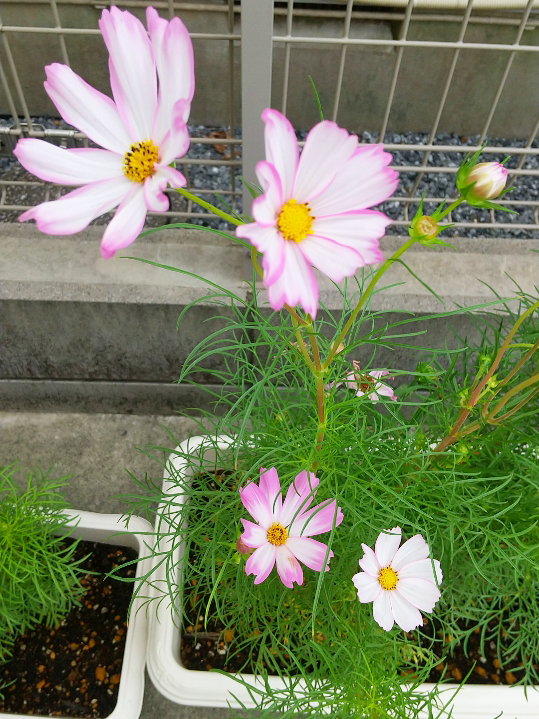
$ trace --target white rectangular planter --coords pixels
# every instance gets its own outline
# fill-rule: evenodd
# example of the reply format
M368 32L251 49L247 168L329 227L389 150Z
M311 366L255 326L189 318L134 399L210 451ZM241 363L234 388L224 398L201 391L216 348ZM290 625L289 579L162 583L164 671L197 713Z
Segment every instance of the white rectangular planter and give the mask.
M149 612L149 638L147 658L148 672L157 690L171 701L184 705L241 708L241 703L248 707L256 706L248 690L233 679L220 674L186 669L180 660L180 628L177 623L179 614L174 613L167 601L156 603L156 609ZM452 710L451 719L539 719L539 692L532 688L528 688L526 697L524 688L519 686L494 685L490 686L466 685L461 688L447 709L447 713ZM188 483L192 472L180 457L172 454L163 483L163 493L169 501L177 494L177 507L183 503L185 496L178 492L176 482L170 482L171 477L183 476ZM170 504L162 504L155 527L176 523L176 514ZM184 453L194 450L208 441L206 437L194 437L182 443L178 449ZM444 684L440 694L440 706L449 701L459 687L453 684ZM172 581L181 583L182 572L181 561L184 551L183 545L174 550L173 564L178 567L178 575ZM165 568L162 564L152 574L152 584L166 588ZM242 674L241 678L256 688L263 689L263 683L250 674ZM268 681L273 689L285 689L281 678L269 676ZM230 443L230 438L218 438L217 447L224 450ZM213 462L215 451L209 445L206 457ZM157 548L163 550L169 539L161 541ZM433 685L421 685L426 693L432 689ZM420 714L421 719L428 719L428 713ZM295 692L301 691L301 683Z
M144 677L145 657L148 631L147 613L141 597L137 596L133 603L129 619L116 708L106 719L138 719L142 706L144 690ZM118 514L104 514L68 509L63 512L71 518L69 524L73 524L73 528L69 535L89 541L109 544L115 546L126 546L135 550L139 557L148 557L152 537L142 535L153 531L150 523L139 517L131 517L126 528L125 520ZM137 563L136 577L139 578L145 575L149 567L149 558ZM35 719L35 715L1 713L2 719Z

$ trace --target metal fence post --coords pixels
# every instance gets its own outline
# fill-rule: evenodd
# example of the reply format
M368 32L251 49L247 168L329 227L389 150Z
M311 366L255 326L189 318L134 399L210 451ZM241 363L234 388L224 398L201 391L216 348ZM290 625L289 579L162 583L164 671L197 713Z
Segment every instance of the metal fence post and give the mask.
M246 182L256 182L255 169L256 163L265 158L264 147L263 124L260 117L263 109L271 105L272 53L273 21L274 0L241 0L241 64L242 98L242 172ZM250 212L251 198L249 191L244 186L243 193L243 212Z

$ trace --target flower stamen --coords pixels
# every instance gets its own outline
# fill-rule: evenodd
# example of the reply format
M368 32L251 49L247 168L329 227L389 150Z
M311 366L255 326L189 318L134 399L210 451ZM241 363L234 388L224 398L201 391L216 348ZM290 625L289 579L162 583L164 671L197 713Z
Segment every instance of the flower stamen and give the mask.
M391 567L381 568L378 575L378 580L381 587L385 590L393 590L397 587L398 575Z
M150 176L154 174L154 166L158 161L158 148L149 140L132 144L129 151L125 154L123 164L123 173L130 181L142 183Z
M311 209L308 203L302 204L298 204L295 199L289 199L283 206L277 218L277 227L285 239L299 243L305 239L308 234L312 234L312 226L314 218L311 214Z
M273 523L267 531L267 539L269 543L278 546L285 544L288 536L288 530L279 523Z

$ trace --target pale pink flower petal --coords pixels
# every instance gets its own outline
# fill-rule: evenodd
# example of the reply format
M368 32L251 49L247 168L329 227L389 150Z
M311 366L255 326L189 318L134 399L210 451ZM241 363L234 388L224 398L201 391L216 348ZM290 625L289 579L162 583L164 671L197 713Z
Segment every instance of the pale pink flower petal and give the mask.
M376 541L375 546L375 552L377 560L382 568L390 565L396 553L400 543L402 531L400 527L395 527L395 528L381 532Z
M172 188L184 187L187 183L185 176L181 172L174 168L167 166L160 165L158 168L159 169L159 173L166 177L169 184Z
M394 624L394 619L391 605L390 592L382 590L373 602L373 617L378 624L386 631L390 631Z
M388 595L390 600L393 619L401 629L407 632L411 631L415 628L423 624L422 616L419 610L414 606L403 596L397 590L389 592L382 591L382 594Z
M251 516L266 530L270 527L273 521L273 514L267 498L263 491L252 481L246 487L239 490L241 501Z
M373 378L378 379L389 376L390 372L387 370L373 370L369 372L369 373Z
M303 572L299 563L294 555L286 545L276 547L276 564L278 573L284 585L292 590L293 586L294 581L300 586L303 582Z
M322 121L314 126L309 132L301 154L292 192L292 196L300 203L307 203L311 202L332 183L339 169L353 154L357 148L357 137L348 133L345 129L339 127L336 123L329 121Z
M334 282L340 282L353 271L364 265L362 257L353 249L338 244L329 239L312 235L308 235L302 242L300 246L300 250L308 262L324 273Z
M387 397L393 401L397 401L397 397L392 387L383 383L378 383L375 387L373 391L369 393L372 401L375 402L383 396Z
M397 584L398 591L392 592L403 597L417 609L430 613L439 599L441 595L440 591L434 583L428 580L415 577L413 578L403 578L399 574L398 586Z
M317 218L332 215L365 209L381 203L393 194L398 184L398 172L386 166L392 161L392 156L384 151L382 145L372 145L357 149L352 157L343 165L339 169L334 180L323 193L312 200L313 213Z
M391 220L383 213L367 210L363 210L359 212L318 218L313 221L313 234L330 239L338 244L352 248L361 256L364 264L373 264L383 261L383 256L379 244L379 239L384 236L386 227L390 224Z
M293 554L296 558L312 570L320 572L324 569L324 562L327 552L327 546L319 541L304 537L298 537L292 536L287 539L286 546ZM329 571L329 561L335 555L331 550L329 553L325 571Z
M282 501L281 488L277 472L275 468L267 469L260 469L260 479L259 486L261 490L266 496L274 518L279 518L281 513Z
M95 218L111 210L129 194L133 184L123 177L120 181L116 179L88 184L65 195L58 200L43 203L23 213L18 217L20 223L31 219L35 220L39 230L47 234L60 235L67 235L82 231Z
M143 185L138 185L132 189L119 205L113 218L106 228L101 241L101 256L106 259L112 258L115 252L128 246L133 243L142 230L146 216L147 210L144 198Z
M399 579L418 578L426 579L434 583L442 584L443 576L439 561L427 558L420 560L411 562L398 570ZM435 578L434 572L436 573L436 577ZM433 570L433 563L434 565L434 571Z
M64 149L45 141L34 138L22 138L17 144L14 150L14 154L25 169L46 181L64 185L78 185L115 178L123 178L123 171L122 167L123 159L121 155L100 149L86 148Z
M109 53L109 66L112 92L121 117L134 142L148 140L152 137L153 122L157 107L157 76L151 43L143 24L131 13L112 6L110 10L104 10L99 21L99 26Z
M131 139L120 117L114 102L107 96L93 88L67 66L58 63L54 63L45 67L47 79L43 86L64 120L86 134L92 141L106 149L124 155L129 148Z
M287 198L292 197L292 190L299 160L299 148L294 130L290 122L279 112L267 107L262 114L262 119L265 124L265 147L267 160L274 166L281 180L283 195Z
M147 210L157 212L162 212L168 210L170 203L169 199L164 191L167 185L167 178L159 172L146 179L143 185L143 190L144 200Z
M259 251L263 253L262 262L262 267L264 271L264 281L267 286L275 282L283 272L285 259L285 242L275 226L267 227L262 226L256 223L250 223L239 226L236 230L236 235L241 238L249 240Z
M290 524L296 515L307 510L310 506L315 498L316 490L319 484L319 480L314 473L303 470L297 475L292 483L288 488L281 515L280 521L286 526Z
M299 304L314 320L316 316L318 307L318 288L313 270L306 260L297 244L289 241L284 241L284 267L279 277L267 288L269 303L275 311L281 310L285 303L294 306Z
M329 502L325 502L298 515L291 525L289 533L293 536L305 536L307 537L330 531L334 526L338 526L343 521L343 515L335 500Z
M402 544L394 556L391 567L396 571L399 571L411 562L415 562L426 559L429 555L429 548L427 543L420 534L416 534Z
M178 120L170 125L169 131L165 135L159 146L159 163L163 166L171 164L177 159L185 155L189 148L190 144L190 139L188 129L186 125Z
M153 137L160 146L170 126L180 122L186 123L188 118L195 85L193 50L192 45L187 29L179 18L175 17L168 21L160 17L154 8L150 7L146 10L147 23L159 80L158 105L153 127Z
M280 177L273 165L266 161L262 161L257 163L255 170L258 179L264 193L255 199L252 204L252 213L255 220L259 225L269 227L275 226L275 222L283 204L283 195Z
M256 549L254 553L248 558L245 568L247 576L254 573L256 577L254 581L255 585L259 584L267 578L271 572L275 564L277 547L267 542L267 543Z
M374 577L364 572L360 572L352 577L352 581L357 590L359 601L362 603L369 603L375 601L382 590L377 578Z
M373 550L367 545L362 543L361 546L364 552L364 556L359 561L359 566L368 574L374 577L378 577L379 572L381 568L380 564Z
M241 520L244 530L241 536L241 541L248 547L257 548L267 543L267 531L258 525L251 522L243 518Z

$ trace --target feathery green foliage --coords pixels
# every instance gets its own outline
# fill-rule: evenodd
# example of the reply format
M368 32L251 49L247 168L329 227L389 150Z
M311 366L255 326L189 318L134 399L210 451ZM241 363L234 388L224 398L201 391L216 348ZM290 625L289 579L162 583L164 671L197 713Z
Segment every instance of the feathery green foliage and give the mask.
M0 469L0 662L6 661L10 654L10 648L17 635L43 621L52 626L62 619L83 592L79 582L81 573L72 558L76 542L67 547L63 547L63 538L69 531L66 525L70 519L62 512L68 506L59 491L65 484L66 478L54 479L39 471L27 475L25 488L21 489L14 476L20 472L14 464Z

